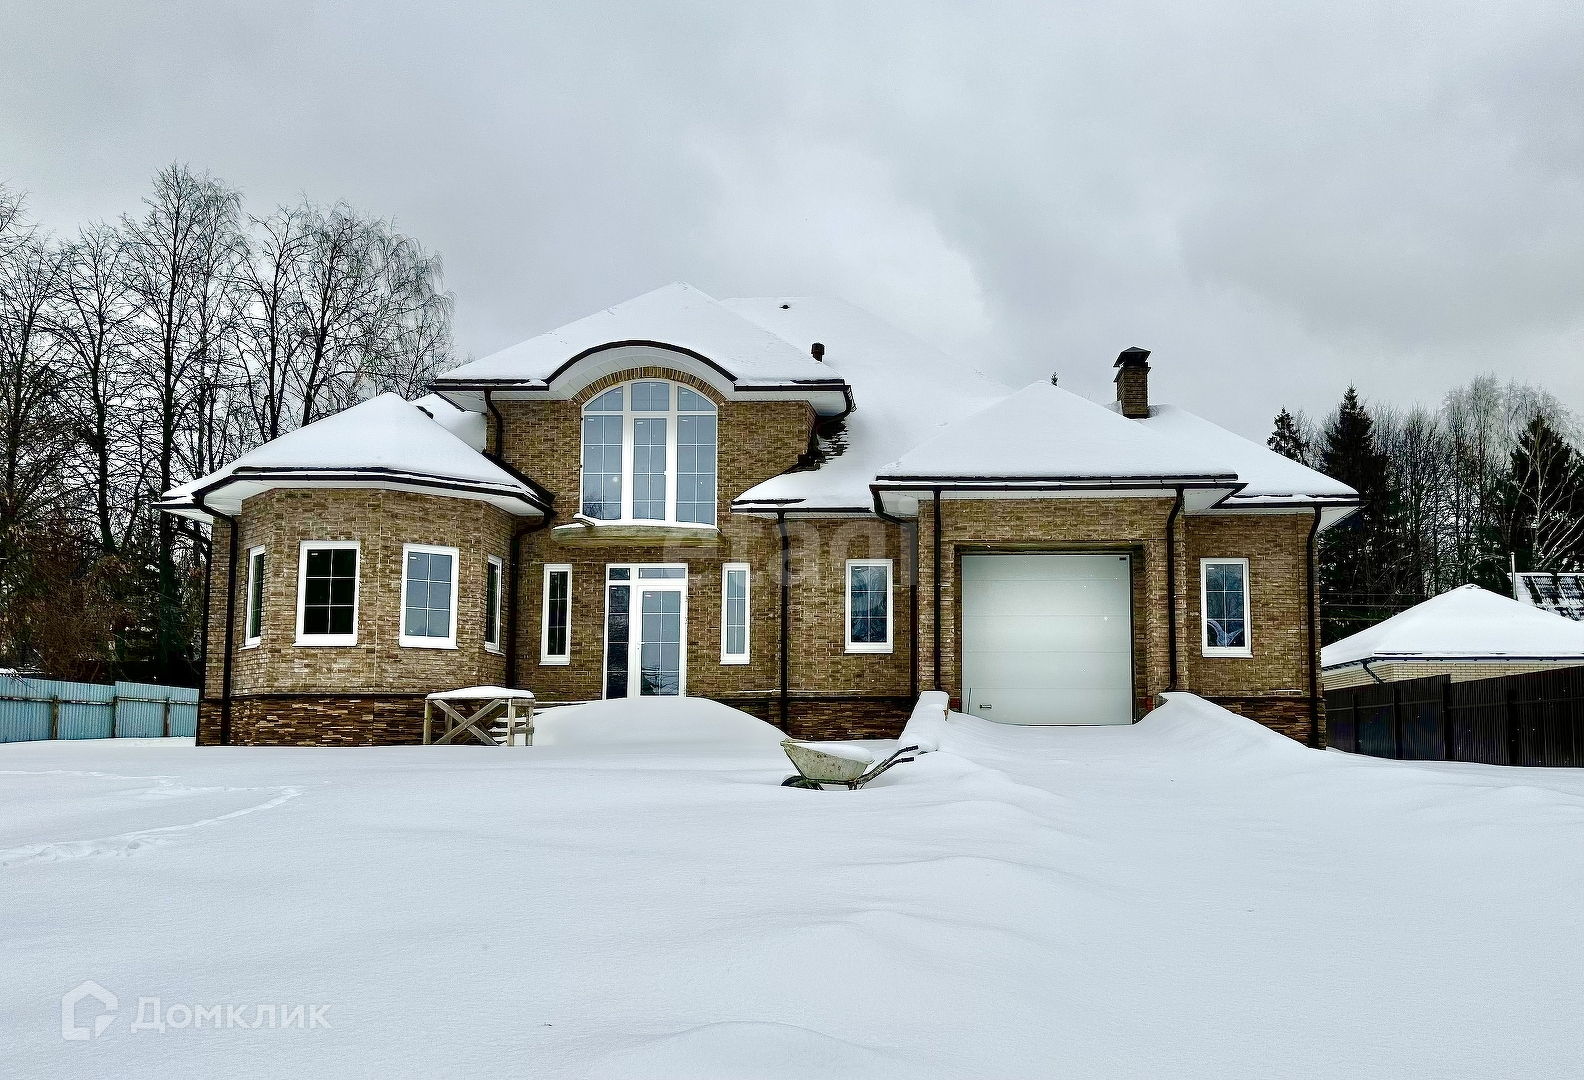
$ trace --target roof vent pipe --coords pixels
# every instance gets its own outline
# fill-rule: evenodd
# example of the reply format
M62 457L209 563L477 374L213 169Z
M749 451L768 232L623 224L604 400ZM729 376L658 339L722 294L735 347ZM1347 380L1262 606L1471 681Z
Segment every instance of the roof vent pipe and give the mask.
M1114 365L1117 370L1115 378L1116 396L1122 416L1132 419L1143 419L1149 417L1148 374L1150 370L1148 362L1149 350L1132 347L1120 353Z
M811 347L811 355L816 362L822 362L825 354L825 346L819 342L814 342Z

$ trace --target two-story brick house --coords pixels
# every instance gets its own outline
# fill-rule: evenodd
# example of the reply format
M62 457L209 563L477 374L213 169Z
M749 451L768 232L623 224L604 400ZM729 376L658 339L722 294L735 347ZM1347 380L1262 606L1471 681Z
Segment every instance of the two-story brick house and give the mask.
M162 509L214 524L201 742L358 744L417 741L425 693L485 682L527 687L545 702L684 693L729 702L806 738L895 734L920 689L944 688L965 712L1009 723L1130 723L1166 689L1192 690L1305 742L1323 741L1313 575L1315 538L1356 504L1351 489L1176 407L1148 404L1148 352L1130 348L1115 361L1117 402L1102 406L1042 381L1016 392L840 301L792 298L720 301L675 284L453 370L416 403L385 395L287 435L166 496Z

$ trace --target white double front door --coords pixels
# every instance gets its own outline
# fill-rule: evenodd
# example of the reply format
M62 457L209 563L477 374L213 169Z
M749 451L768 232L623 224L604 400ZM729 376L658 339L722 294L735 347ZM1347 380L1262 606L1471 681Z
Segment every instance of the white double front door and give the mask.
M686 564L612 565L607 567L606 599L604 697L682 696L686 689L687 572Z
M1009 724L1087 725L1126 724L1133 720L1131 580L1130 557L1112 554L994 554L962 557L962 669L964 710L970 715Z

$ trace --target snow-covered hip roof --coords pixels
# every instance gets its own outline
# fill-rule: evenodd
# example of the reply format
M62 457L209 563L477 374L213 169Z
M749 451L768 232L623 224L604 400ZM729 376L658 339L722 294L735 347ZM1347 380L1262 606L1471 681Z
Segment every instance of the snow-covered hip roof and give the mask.
M456 368L435 380L432 388L454 401L475 404L484 390L506 397L551 393L562 383L576 379L577 370L612 350L653 350L668 354L679 367L693 369L731 395L783 395L809 399L822 414L839 413L851 405L850 390L839 372L699 290L683 283L674 283ZM576 386L592 380L574 380Z
M1331 669L1365 661L1422 660L1570 660L1584 662L1584 625L1469 584L1446 592L1358 633L1322 648L1322 668Z
M293 487L398 489L488 502L518 516L542 516L550 505L550 494L532 481L513 474L479 452L420 407L390 392L284 435L250 451L222 469L167 492L157 508L201 520L210 520L211 511L234 516L245 499L271 488Z
M737 298L721 302L726 308L768 329L806 356L815 341L825 345L826 363L840 373L852 388L855 411L820 433L818 458L801 469L776 476L739 495L731 507L737 513L786 511L792 513L871 512L873 504L870 486L879 467L958 420L1012 393L1009 387L844 301L828 297Z

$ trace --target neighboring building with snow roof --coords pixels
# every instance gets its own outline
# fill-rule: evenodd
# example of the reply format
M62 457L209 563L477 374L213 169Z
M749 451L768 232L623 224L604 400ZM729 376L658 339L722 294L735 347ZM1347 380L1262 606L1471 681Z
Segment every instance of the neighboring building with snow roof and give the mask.
M1584 573L1522 572L1512 575L1514 598L1521 603L1548 611L1575 621L1584 621Z
M1469 584L1439 595L1322 649L1322 678L1326 691L1378 682L1394 682L1445 674L1457 682L1584 665L1584 625Z
M777 722L800 737L895 735L920 689L945 688L958 708L1007 723L1131 723L1167 688L1190 689L1304 741L1323 740L1313 571L1315 537L1353 509L1351 489L1176 407L1148 402L1148 352L1129 348L1116 359L1117 403L1097 404L1043 381L1016 391L844 302L814 298L715 299L678 283L450 371L417 403L385 395L264 445L211 476L168 492L162 509L215 523L202 742L414 742L426 693L481 682L530 688L544 702L655 694L709 696Z

